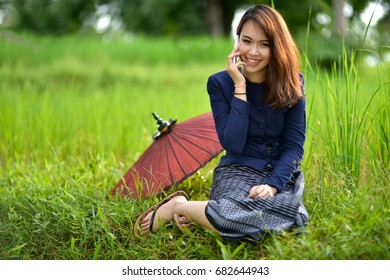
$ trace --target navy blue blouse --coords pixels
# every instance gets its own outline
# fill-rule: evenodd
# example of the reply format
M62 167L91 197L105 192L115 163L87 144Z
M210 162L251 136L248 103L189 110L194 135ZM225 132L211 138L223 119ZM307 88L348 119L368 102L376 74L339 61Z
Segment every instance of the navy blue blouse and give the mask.
M274 110L262 99L267 89L265 83L258 84L246 80L247 102L234 96L234 82L226 71L221 71L209 77L207 87L216 128L220 143L227 152L221 157L219 165L236 164L248 166L261 171L267 163L271 163L274 168L266 183L277 188L278 192L282 190L293 174L299 170L299 164L303 158L306 129L306 110L305 99L301 100L292 107ZM303 76L300 73L303 90Z

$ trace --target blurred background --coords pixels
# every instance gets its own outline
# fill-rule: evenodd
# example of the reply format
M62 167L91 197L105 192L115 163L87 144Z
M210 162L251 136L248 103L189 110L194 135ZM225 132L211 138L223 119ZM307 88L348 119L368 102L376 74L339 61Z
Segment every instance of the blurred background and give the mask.
M73 33L94 33L101 34L104 40L109 40L111 36L120 34L128 36L146 35L153 36L170 36L174 37L207 35L213 37L227 37L233 34L232 27L245 9L250 5L262 3L273 5L278 9L285 18L302 51L309 47L310 61L321 61L324 65L337 56L338 46L342 38L347 48L359 47L363 47L370 50L367 56L367 61L370 65L374 65L380 61L389 60L390 22L389 12L390 0L309 0L295 1L213 0L59 0L0 0L0 31L3 37L7 36L7 31L30 32L41 34L63 35ZM310 31L310 40L306 41L308 28Z

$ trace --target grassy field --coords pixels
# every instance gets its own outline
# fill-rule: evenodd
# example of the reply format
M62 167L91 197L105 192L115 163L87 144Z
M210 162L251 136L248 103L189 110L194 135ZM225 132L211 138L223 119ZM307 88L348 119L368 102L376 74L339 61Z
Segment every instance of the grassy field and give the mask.
M303 233L298 235L290 233L274 234L257 243L230 243L200 228L185 235L171 225L147 239L139 240L132 235L133 221L144 209L157 201L155 197L136 201L124 198L112 198L110 192L120 178L151 143L156 126L150 113L155 112L165 118L176 118L181 121L210 110L206 87L208 75L225 68L225 57L230 52L231 44L230 40L213 40L206 38L155 39L126 36L106 40L79 36L56 38L3 33L0 42L0 259L104 259L271 259L390 259L390 138L390 65L380 65L376 68L369 68L360 62L360 53L342 54L332 68L326 71L317 69L314 63L302 63L306 80L308 132L303 165L306 185L305 204L311 216L311 221ZM207 199L213 170L217 163L216 158L203 169L174 189L183 189L194 199Z

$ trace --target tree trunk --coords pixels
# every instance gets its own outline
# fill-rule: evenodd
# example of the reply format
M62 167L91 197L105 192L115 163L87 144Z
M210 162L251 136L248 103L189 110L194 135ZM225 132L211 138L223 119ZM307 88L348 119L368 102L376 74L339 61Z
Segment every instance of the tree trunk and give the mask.
M208 0L205 9L205 20L209 33L212 37L221 37L224 35L223 16L223 11L222 0Z

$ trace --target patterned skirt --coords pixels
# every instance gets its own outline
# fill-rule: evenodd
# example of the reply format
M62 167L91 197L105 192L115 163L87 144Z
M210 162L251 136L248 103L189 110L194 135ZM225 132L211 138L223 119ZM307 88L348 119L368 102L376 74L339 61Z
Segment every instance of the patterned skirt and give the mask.
M309 216L302 202L304 189L303 173L300 171L294 174L283 190L272 197L265 199L260 198L254 199L248 198L249 192L252 187L256 185L264 184L266 180L272 171L272 166L268 164L262 172L253 169L249 167L233 165L220 166L215 169L211 192L210 193L210 200L206 208L206 216L210 222L220 233L225 238L229 240L234 241L246 238L258 240L262 238L266 233L273 232L278 232L295 227L305 227L309 219Z

